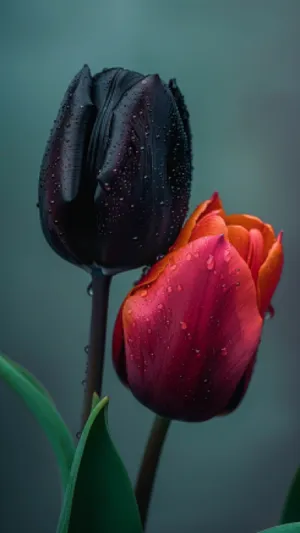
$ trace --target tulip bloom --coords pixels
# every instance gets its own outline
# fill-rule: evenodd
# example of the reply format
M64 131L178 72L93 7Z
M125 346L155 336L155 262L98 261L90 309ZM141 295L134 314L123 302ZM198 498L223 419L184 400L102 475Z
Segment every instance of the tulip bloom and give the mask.
M107 69L92 77L88 66L84 66L68 87L48 142L41 167L39 187L39 209L43 233L50 246L63 258L75 264L90 268L97 266L109 269L120 270L153 264L159 255L166 253L177 237L187 213L191 182L191 137L188 112L182 95L175 81L171 80L168 85L161 81L158 75L144 76L138 73L118 68Z
M282 235L275 237L272 227L255 217L247 215L225 215L219 196L216 192L212 198L199 206L186 223L169 253L153 266L150 270L130 292L121 307L115 326L113 340L113 362L119 377L140 402L161 416L184 421L202 421L230 412L237 407L246 392L252 373L261 336L265 313L271 309L271 300L280 278L283 262Z

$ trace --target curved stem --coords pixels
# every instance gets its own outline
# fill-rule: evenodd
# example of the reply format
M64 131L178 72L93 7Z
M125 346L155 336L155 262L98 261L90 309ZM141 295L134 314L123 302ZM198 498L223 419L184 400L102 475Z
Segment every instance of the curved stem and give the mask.
M149 508L157 471L165 440L171 421L157 415L154 420L152 428L148 440L139 472L136 485L135 494L140 513L142 523L144 530L147 522Z
M93 394L95 391L100 397L101 395L105 349L106 332L109 292L111 277L103 274L102 271L95 271L92 275L92 283L91 287L92 293L92 309L90 331L90 337L88 349L88 356L86 382L82 419L82 428L83 428L89 416L91 409Z

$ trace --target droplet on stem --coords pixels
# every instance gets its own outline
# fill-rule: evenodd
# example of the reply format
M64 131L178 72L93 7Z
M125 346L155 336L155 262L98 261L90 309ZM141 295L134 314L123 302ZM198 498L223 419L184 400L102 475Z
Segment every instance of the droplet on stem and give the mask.
M87 294L92 297L93 296L93 292L92 283L91 281L87 288Z

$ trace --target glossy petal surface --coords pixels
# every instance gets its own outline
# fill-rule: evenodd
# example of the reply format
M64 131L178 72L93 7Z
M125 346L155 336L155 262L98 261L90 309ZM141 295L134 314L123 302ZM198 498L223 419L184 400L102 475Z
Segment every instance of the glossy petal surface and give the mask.
M229 241L236 249L239 253L242 258L247 262L248 254L249 254L250 240L249 231L243 227L238 225L228 225L228 235Z
M215 192L210 199L202 203L196 208L192 214L188 219L184 225L176 241L170 250L173 251L177 250L181 247L189 242L192 233L197 223L201 218L210 213L217 210L222 210L222 203L219 196L217 192Z
M99 162L99 168L95 167L98 183L95 194L95 202L97 214L96 262L105 266L118 265L122 267L154 263L158 254L165 253L178 235L187 212L191 177L191 162L188 141L183 124L171 92L155 74L142 79L121 99L113 110L110 128L110 142L104 157ZM112 234L114 239L115 246L112 245Z
M197 222L190 236L189 242L197 239L201 237L216 235L224 235L225 238L228 238L228 230L223 218L217 212L213 211L202 218Z
M51 247L62 257L76 264L92 262L93 250L92 245L94 234L93 228L94 224L92 195L88 195L89 184L82 181L82 168L87 147L86 140L91 130L96 111L91 99L92 78L89 68L85 65L68 86L47 144L41 167L39 186L39 206L41 223L44 235Z
M208 419L224 411L255 354L261 334L262 320L257 308L255 287L249 269L238 253L223 237L214 236L195 240L174 254L172 263L165 263L163 270L148 287L140 286L125 301L122 312L125 345L127 382L134 395L146 406L161 415L180 420L199 421ZM115 351L114 356L117 372L124 377L124 368L119 371L118 355Z
M68 86L47 144L40 172L39 193L39 204L41 223L44 235L51 247L66 260L90 268L98 266L117 271L153 264L159 256L166 253L177 237L186 216L190 194L192 165L192 140L188 111L175 79L165 84L158 75L145 76L139 73L120 68L105 69L92 78L89 68L85 65Z
M251 215L241 214L234 214L230 215L225 215L225 221L228 226L233 225L239 225L243 227L248 230L255 229L260 231L263 237L264 243L264 259L265 259L272 245L275 243L276 239L274 231L271 225L267 224L263 222L257 217Z

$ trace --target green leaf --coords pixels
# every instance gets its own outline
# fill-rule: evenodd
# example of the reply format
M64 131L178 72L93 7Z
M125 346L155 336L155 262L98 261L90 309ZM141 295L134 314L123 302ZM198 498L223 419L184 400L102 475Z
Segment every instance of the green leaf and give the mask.
M128 475L108 433L107 420L107 411L108 397L97 402L97 396L94 396L94 407L84 428L76 450L64 503L59 522L57 533L142 533L142 527L136 501Z
M258 533L300 533L300 522L295 522L297 523L293 523L285 524L273 527L269 529L264 530Z
M4 354L2 353L1 352L1 357L5 359L7 363L14 367L14 368L36 388L54 405L55 405L53 400L48 392L44 386L27 370Z
M300 520L300 469L298 469L290 487L289 491L282 513L280 523L284 524Z
M75 451L75 445L68 429L56 408L52 399L46 390L35 377L22 367L16 363L11 361L7 356L0 354L0 376L21 398L38 422L46 434L52 446L59 466L63 491L67 486L71 467Z

